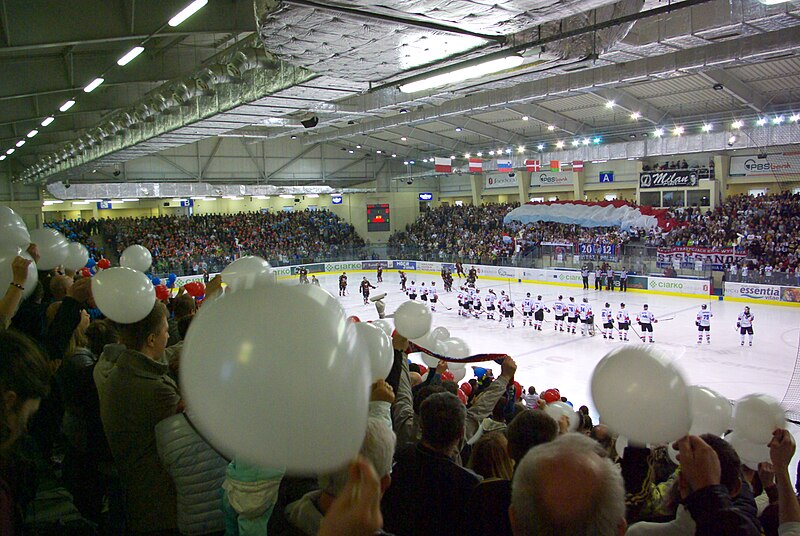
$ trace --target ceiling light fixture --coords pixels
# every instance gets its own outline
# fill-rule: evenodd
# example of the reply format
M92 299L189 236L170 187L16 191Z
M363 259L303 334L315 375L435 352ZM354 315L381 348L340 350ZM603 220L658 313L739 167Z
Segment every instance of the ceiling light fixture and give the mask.
M477 151L476 156L480 158L481 156L482 158L483 154L482 152L478 152Z
M580 142L580 141L576 139L572 141L572 146L576 147L579 146Z
M765 118L760 118L757 120L757 124L758 126L762 126L766 125L767 121L767 119Z
M740 129L743 125L743 121L739 120L735 120L731 125L731 128L736 129Z
M83 90L86 94L91 92L98 87L104 82L104 78L99 77L97 78L96 78L86 86L85 86Z
M793 113L790 117L790 122L797 123L799 120L800 122L800 115L795 113Z
M600 137L595 137L593 141L594 144L600 144L602 140Z
M23 146L26 142L26 140L20 140L15 144L18 148Z
M641 118L641 113L637 111L636 111L632 113L631 114L630 116L632 120L637 120Z
M10 155L14 153L15 151L15 149L13 148L9 148L6 152L7 155Z
M54 121L54 117L53 116L49 116L42 121L41 126L44 127L48 126L49 125Z
M469 159L471 157L470 153L465 153L464 156L465 159Z
M658 128L654 130L653 135L656 137L660 137L664 135L664 129L662 128Z
M556 127L553 125L548 125L547 129L549 130L547 131L554 131Z
M522 64L524 59L515 53L507 56L487 61L466 67L428 77L406 84L401 85L399 89L404 93L411 93L423 91L446 85L452 84L467 80L481 77L516 67Z
M679 136L683 134L684 132L684 127L680 126L676 126L673 130L672 132L674 136Z
M779 115L772 119L773 124L778 125L782 124L783 123L785 119L783 115Z
M609 109L612 109L616 104L617 103L613 100L609 100L605 103L605 107Z
M75 102L76 101L71 99L62 104L62 106L58 109L62 112L65 112L71 108L75 103Z
M176 27L191 16L198 11L208 3L208 0L195 0L168 21L170 27Z
M8 157L5 155L0 155L0 161L2 161L6 159Z
M117 64L120 66L125 66L139 55L144 51L144 47L140 46L135 46L129 51L124 55L117 60Z
M558 149L563 149L564 147L564 142L560 140L558 142L557 140L556 147Z
M528 121L529 120L529 116L526 115L522 117L523 122L524 121Z
M36 136L39 132L38 130L34 129L27 134L27 138L32 138Z
M588 138L584 138L582 142L584 146L585 145L589 145L591 142L592 141Z
M495 155L495 151L494 150L490 150L489 153L490 156L494 156Z
M537 148L540 152L541 151L544 149L545 145L543 144L539 144L538 146L537 144Z
M404 136L399 139L402 141L407 141L407 137Z
M378 149L377 151L376 149L376 154L382 154L382 150Z
M397 156L397 154L393 153L391 155L392 158L396 158Z
M519 153L524 153L526 148L525 147L524 145L520 145L517 149Z
M455 132L462 132L462 128L460 127L456 127L455 130Z
M708 133L706 132L710 132L713 128L713 125L709 123L705 123L701 128L702 131Z

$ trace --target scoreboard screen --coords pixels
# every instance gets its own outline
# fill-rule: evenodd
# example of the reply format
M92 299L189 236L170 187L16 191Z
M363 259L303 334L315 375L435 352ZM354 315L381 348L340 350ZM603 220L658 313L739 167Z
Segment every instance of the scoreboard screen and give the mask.
M367 214L368 232L377 231L390 231L390 211L389 204L369 204L367 207Z

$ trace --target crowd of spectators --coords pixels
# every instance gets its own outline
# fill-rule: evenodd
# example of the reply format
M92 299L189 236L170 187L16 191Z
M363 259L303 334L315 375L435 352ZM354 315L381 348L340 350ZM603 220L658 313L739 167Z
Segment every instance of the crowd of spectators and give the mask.
M153 269L155 273L193 274L219 271L234 259L244 255L258 255L275 264L299 263L325 259L349 252L365 245L350 223L345 222L332 212L318 209L318 211L221 214L185 216L167 216L143 218L100 219L101 230L118 255L129 245L140 244L149 249L153 257Z
M105 248L102 239L98 234L99 230L99 221L92 218L88 220L67 220L48 222L45 225L60 232L71 241L75 241L80 243L87 247L90 255L94 260L98 260L104 256L105 252Z
M694 161L690 164L686 160L666 161L651 165L647 163L643 163L642 170L645 171L670 171L690 169L699 170L699 174L700 178L713 178L715 166L713 158L708 160L707 165Z
M0 534L14 536L22 534L237 535L341 535L456 536L473 533L492 536L689 534L725 536L800 535L800 505L788 471L796 446L789 431L777 428L769 445L771 463L745 464L726 439L706 434L678 439L678 464L668 455L668 446L620 446L606 424L594 423L585 405L555 421L533 385L526 389L514 382L517 366L512 356L503 357L496 379L487 369L473 367L474 377L462 386L444 378L449 364L441 360L423 379L421 365L408 363L409 341L393 333L394 361L389 375L371 386L369 412L359 458L348 467L307 478L284 474L284 470L227 460L195 429L175 371L180 369L180 341L191 328L194 306L186 295L156 303L149 315L137 323L118 325L104 319L90 321L84 309L93 303L91 279L78 277L58 300L48 293L39 299L56 307L53 319L46 321L42 308L21 299L29 262L19 256L14 265L14 283L0 301L0 311L11 311L0 323L0 388L4 403L0 423ZM178 343L170 346L170 310L182 310L177 326ZM209 300L221 291L221 279L215 278L205 290ZM557 393L563 402L578 405L580 401Z

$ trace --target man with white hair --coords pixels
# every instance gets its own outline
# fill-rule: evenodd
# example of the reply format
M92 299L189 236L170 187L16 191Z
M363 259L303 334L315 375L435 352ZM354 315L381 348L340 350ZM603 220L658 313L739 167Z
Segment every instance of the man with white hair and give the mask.
M606 455L599 443L581 434L571 433L560 436L553 441L536 446L526 454L516 469L512 486L512 502L509 513L514 536L562 535L581 536L608 536L623 535L627 527L625 519L625 489L620 469Z

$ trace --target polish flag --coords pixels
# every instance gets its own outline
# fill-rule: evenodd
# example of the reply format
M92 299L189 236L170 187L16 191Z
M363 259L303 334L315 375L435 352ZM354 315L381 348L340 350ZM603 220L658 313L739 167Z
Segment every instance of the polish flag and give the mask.
M480 158L469 158L469 172L475 172L479 173L482 172L482 168L483 160Z
M575 160L574 162L573 160L572 167L573 171L580 171L584 169L584 162L579 160Z
M435 165L435 172L439 172L448 173L452 172L452 164L450 158L443 158L435 157L434 161Z
M497 159L497 168L499 172L510 172L513 170L512 163L510 159Z
M537 172L541 171L540 161L538 160L526 160L525 162L527 171L532 172Z
M558 172L561 170L560 167L560 162L557 160L551 160L550 163L551 172Z

